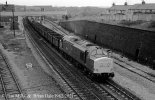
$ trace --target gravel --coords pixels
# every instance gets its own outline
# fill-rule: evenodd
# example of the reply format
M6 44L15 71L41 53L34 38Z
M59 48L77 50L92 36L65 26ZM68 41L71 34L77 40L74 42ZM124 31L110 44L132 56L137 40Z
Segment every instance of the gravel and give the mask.
M117 65L115 65L114 72L115 70L115 74L114 81L115 81L119 84L127 89L138 96L145 100L154 100L155 98L155 84L151 82L146 79L142 78L142 77L132 73L132 72L129 71L120 67Z

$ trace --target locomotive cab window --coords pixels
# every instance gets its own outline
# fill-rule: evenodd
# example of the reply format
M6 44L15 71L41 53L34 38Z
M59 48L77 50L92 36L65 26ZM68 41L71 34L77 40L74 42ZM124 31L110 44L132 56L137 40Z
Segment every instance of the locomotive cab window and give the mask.
M63 48L63 41L64 40L60 39L60 48Z

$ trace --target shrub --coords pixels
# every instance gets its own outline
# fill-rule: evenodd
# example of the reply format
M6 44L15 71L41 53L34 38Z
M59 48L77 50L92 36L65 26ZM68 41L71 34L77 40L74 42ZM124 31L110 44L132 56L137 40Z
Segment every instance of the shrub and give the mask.
M149 28L155 28L155 21L151 21L150 26L149 24Z
M137 25L143 23L145 21L139 20L135 21L123 20L118 24L120 24L128 26Z

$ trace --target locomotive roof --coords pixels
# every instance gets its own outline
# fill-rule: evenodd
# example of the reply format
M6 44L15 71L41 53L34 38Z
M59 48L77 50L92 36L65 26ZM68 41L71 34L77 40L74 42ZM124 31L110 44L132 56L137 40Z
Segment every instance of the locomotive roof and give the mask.
M53 36L59 39L62 39L64 37L62 35L58 34L52 34Z
M62 36L62 35L57 33L53 31L48 31L48 34L56 36Z
M54 37L58 39L62 39L63 37L63 36L57 33L54 32L50 33L52 32L48 32L49 35Z
M91 56L91 59L94 59L102 57L107 56L106 50L105 52L100 46L97 46L97 45L90 42L86 40L80 38L80 37L73 35L74 36L70 35L72 36L64 36L64 40L65 40L71 43L76 47L83 51L84 52L87 50L89 52L89 56ZM95 51L95 55L94 53ZM99 52L99 56L98 54Z
M72 35L74 36L70 35L71 36L66 35L68 36L64 36L64 40L70 41L72 44L77 45L80 47L81 47L88 50L89 49L93 49L97 47L100 47L86 40L79 38L81 37L76 36Z

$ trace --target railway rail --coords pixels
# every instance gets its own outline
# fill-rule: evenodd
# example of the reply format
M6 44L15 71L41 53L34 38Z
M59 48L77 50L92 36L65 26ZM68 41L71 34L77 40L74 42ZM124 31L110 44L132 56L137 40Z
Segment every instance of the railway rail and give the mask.
M17 79L10 66L6 58L2 53L2 51L0 51L0 83L2 84L0 84L2 88L0 88L0 92L2 93L1 95L1 99L4 100L2 99L9 100L26 100L25 97L26 99L26 94L23 92L21 87L17 80Z
M115 57L112 57L117 61L114 61L114 63L125 69L126 69L142 77L154 83L155 83L155 77L150 75L149 73L138 68L126 62ZM137 70L139 71L136 71Z
M112 82L109 81L105 84L107 85L103 84L96 83L91 80L82 73L79 70L78 72L76 67L71 64L66 62L58 52L57 54L57 51L50 46L52 45L49 44L40 37L41 39L35 39L36 42L38 40L39 46L42 44L42 49L45 53L46 50L46 54L44 53L45 56L49 61L51 64L51 60L54 64L52 65L57 65L55 69L65 81L68 85L74 92L79 99L84 100L91 99L100 100L104 99L109 100L140 100L140 99L128 91L122 88L121 87L121 86L114 84L112 86ZM37 34L35 34L35 37L33 35L33 39L37 37ZM33 34L35 33L33 30ZM48 46L48 50L47 48ZM48 54L48 58L47 56ZM61 60L61 64L60 62ZM108 83L109 82L111 83Z
M68 32L62 28L60 27L62 26L58 26L56 23L49 21L51 20L45 19L45 21L50 22L48 23L52 24L53 27L55 31L56 31L63 35L68 35L70 33Z

